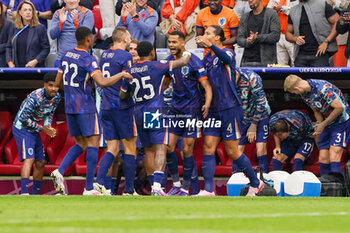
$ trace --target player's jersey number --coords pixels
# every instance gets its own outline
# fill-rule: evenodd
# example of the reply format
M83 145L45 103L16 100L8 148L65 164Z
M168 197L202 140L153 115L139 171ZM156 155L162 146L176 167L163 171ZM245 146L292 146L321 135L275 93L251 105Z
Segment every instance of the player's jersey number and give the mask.
M135 83L136 87L135 86L135 91L134 95L136 102L140 102L144 100L148 100L152 99L155 95L154 88L152 84L146 82L152 78L149 76L143 76L145 77L141 77L141 85L140 82L138 79L133 79L133 83ZM141 88L145 91L143 91L144 95L143 96L139 96L139 92ZM145 90L149 89L148 90L148 91Z
M63 61L62 64L63 68L64 66L63 78L63 82L65 86L79 87L79 83L75 83L74 80L76 77L78 73L78 68L77 64L73 63L72 63L69 65L67 61ZM70 77L70 83L67 79L67 75L70 69L73 69L73 72Z

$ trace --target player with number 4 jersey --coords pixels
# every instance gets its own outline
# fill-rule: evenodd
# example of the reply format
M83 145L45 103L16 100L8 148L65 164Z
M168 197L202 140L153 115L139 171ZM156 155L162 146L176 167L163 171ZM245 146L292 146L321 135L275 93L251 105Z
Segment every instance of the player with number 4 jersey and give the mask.
M223 42L225 38L223 29L215 24L207 28L204 36L197 36L196 43L212 50L203 59L204 66L207 70L207 75L213 91L213 97L209 111L208 118L221 122L220 127L216 126L212 127L204 127L203 133L204 139L202 171L205 182L204 190L200 190L199 196L215 196L213 184L216 163L215 158L216 147L223 138L227 155L233 159L238 166L239 169L243 171L250 181L250 185L247 196L255 196L264 188L264 183L257 178L253 170L249 160L244 154L239 151L238 147L241 129L240 129L243 118L243 114L240 100L237 94L235 84L235 57L232 51L224 47Z
M83 195L100 195L99 192L93 189L93 182L98 156L99 137L100 131L95 102L92 92L93 80L101 87L111 86L122 78L133 78L128 73L120 73L108 79L104 79L97 63L94 57L88 53L93 43L93 36L89 28L81 27L77 29L75 34L78 44L76 48L67 52L62 59L61 65L58 71L56 79L56 84L60 86L63 81L65 96L65 107L67 123L70 136L75 137L76 144L72 146L63 160L59 168L52 172L51 176L54 178L54 184L57 191L65 195L66 193L63 176L65 171L77 158L86 149L87 151L86 156L87 168L85 189Z

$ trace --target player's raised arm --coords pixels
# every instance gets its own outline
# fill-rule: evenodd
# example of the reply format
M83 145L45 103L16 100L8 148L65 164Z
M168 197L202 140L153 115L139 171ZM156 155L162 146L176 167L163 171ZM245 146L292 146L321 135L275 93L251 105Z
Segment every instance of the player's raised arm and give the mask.
M183 52L183 53L181 58L172 62L172 69L174 69L182 67L188 64L189 61L191 56L191 53L187 51Z
M134 78L128 73L124 72L122 72L112 76L109 78L103 78L102 73L100 72L95 72L97 73L93 73L92 76L93 79L101 88L110 86L114 84L120 80L124 78L133 80L132 79Z

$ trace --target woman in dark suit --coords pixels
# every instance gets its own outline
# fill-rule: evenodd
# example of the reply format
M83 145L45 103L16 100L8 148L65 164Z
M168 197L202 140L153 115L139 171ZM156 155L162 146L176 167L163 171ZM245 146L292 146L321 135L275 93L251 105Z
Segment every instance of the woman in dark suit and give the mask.
M7 44L6 55L7 63L9 67L44 67L45 60L49 53L50 49L50 45L45 26L39 23L37 13L34 6L31 2L27 1L23 1L18 5L17 14L15 20L14 31Z
M6 65L6 48L8 40L8 39L13 33L13 23L5 18L5 10L4 10L2 2L0 0L0 67L5 67Z

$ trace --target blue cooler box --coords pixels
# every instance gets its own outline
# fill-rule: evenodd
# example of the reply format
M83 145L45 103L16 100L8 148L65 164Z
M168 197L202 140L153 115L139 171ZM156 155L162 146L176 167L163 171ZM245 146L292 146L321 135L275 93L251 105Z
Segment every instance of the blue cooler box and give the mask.
M227 195L230 196L240 196L241 189L247 184L249 183L249 179L241 172L240 172L232 174L227 184Z

